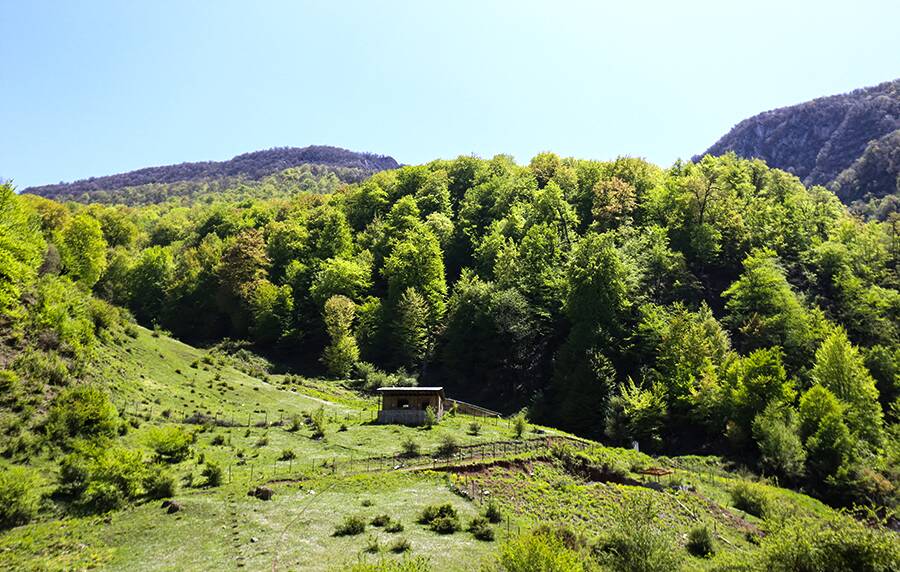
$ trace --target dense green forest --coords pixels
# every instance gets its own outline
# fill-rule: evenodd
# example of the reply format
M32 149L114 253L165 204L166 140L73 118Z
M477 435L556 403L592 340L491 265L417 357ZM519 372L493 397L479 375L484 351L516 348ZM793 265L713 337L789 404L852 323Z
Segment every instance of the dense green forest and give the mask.
M75 371L94 334L123 306L142 324L200 343L244 339L285 367L308 373L325 372L363 387L418 382L444 385L451 394L508 412L527 407L531 419L591 437L665 453L719 451L837 504L895 505L900 476L900 377L899 223L863 222L851 216L832 193L820 187L805 188L796 177L729 154L663 169L633 157L604 162L568 159L544 152L522 167L505 155L488 160L466 157L380 172L362 183L336 186L333 192L276 191L281 177L270 178L271 195L208 194L200 201L173 200L144 206L59 203L4 188L0 310L18 337L34 337L33 349L11 363L21 373L39 367ZM55 320L64 322L45 340L40 330ZM136 205L146 202L133 193L125 196Z

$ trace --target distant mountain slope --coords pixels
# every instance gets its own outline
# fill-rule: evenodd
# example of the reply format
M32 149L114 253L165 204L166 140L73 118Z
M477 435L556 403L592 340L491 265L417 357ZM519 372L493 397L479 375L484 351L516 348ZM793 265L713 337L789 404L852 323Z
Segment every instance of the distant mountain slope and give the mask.
M824 185L836 191L844 202L881 197L898 192L896 157L900 151L900 79L845 94L819 98L811 101L762 113L741 122L705 152L714 155L721 155L730 151L747 158L761 158L771 166L796 174L807 185Z
M300 165L319 165L335 168L335 173L338 177L352 181L359 180L375 172L400 167L392 157L356 152L330 146L310 146L302 148L277 148L247 153L222 162L207 161L146 168L114 175L86 179L69 183L63 183L26 188L23 192L64 200L76 200L87 192L108 191L149 184L203 181L239 177L254 180Z

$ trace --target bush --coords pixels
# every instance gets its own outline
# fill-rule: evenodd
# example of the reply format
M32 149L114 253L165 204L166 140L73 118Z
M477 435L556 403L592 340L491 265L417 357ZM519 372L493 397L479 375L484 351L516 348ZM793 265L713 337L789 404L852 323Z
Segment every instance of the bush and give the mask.
M450 517L455 519L458 517L456 509L450 503L446 503L441 505L428 505L420 514L418 521L421 524L431 524L436 519L442 517Z
M280 455L279 460L284 461L292 460L296 458L296 453L291 449L284 449Z
M325 437L326 427L326 421L324 407L319 407L310 417L310 421L313 427L312 439L320 439Z
M90 512L101 512L120 507L125 501L135 499L145 494L145 487L148 477L148 470L140 451L119 446L101 445L85 442L75 443L73 452L62 459L60 470L60 491L74 497L76 506Z
M500 510L493 499L489 501L489 502L485 510L484 516L490 523L495 524L502 522L503 518L502 512Z
M513 435L515 439L521 439L523 436L527 427L527 421L524 412L520 412L513 417Z
M455 438L450 435L445 435L442 439L437 450L437 455L440 457L449 458L456 454L459 450L459 446Z
M303 421L300 416L295 414L291 417L289 426L287 431L293 432L297 431L303 427Z
M428 405L425 410L424 425L426 429L430 429L436 424L437 420L436 415L432 407Z
M211 441L211 445L215 446L219 446L224 445L225 441L225 439L223 435L219 434L213 437Z
M0 471L0 530L27 523L35 517L39 508L41 480L37 473L29 469L14 466Z
M468 435L476 436L480 434L481 429L481 425L476 421L472 421L469 425L468 430Z
M78 437L84 438L107 437L115 437L118 423L118 414L105 392L96 387L88 385L79 385L62 390L54 400L50 408L46 427L49 435L58 441L64 441Z
M28 349L20 354L13 362L13 369L25 378L29 380L32 385L38 385L46 383L56 386L63 386L69 383L71 375L69 367L64 359L55 351L41 351Z
M658 512L651 502L634 502L621 508L614 521L616 525L604 535L595 548L595 553L599 562L613 570L652 572L666 572L679 569L680 559L674 539L662 528L656 522Z
M382 559L375 563L359 562L343 569L342 572L431 572L433 569L428 559L424 557L416 557L412 558L405 556L400 560Z
M579 553L565 545L563 541L556 535L545 530L527 532L502 545L497 558L497 564L506 572L585 572L584 559Z
M175 477L169 472L160 467L155 467L144 480L144 486L147 498L154 499L164 499L173 497L176 493L177 485Z
M704 525L692 528L689 533L686 545L687 551L691 554L698 557L707 557L713 555L715 551L713 536L708 527Z
M412 458L420 456L420 448L418 444L412 438L407 436L401 443L401 456L408 458Z
M103 481L94 481L89 484L83 494L80 502L81 506L94 512L106 512L117 509L123 506L126 499L120 488L112 483Z
M364 519L360 516L347 516L335 529L333 536L344 536L359 535L365 531L366 523Z
M869 528L844 516L837 516L825 524L820 520L800 520L766 537L761 546L759 568L776 572L829 570L884 571L897 570L900 562L900 545L894 532L882 529Z
M363 551L370 553L380 553L381 549L380 543L377 535L371 533L366 540L366 545Z
M190 446L193 440L192 435L179 427L168 425L170 426L156 427L152 428L148 434L148 444L155 452L158 459L168 462L179 462L187 458L190 452Z
M401 532L405 529L403 525L400 521L393 520L389 523L388 523L384 530L389 533L396 533Z
M391 517L386 514L376 515L371 521L370 524L376 527L384 527L388 525L391 521Z
M223 470L221 466L211 461L206 461L202 470L201 474L206 480L206 486L211 487L216 487L221 485L223 480Z
M407 552L411 550L411 544L409 540L401 537L396 539L389 548L391 552L398 554Z
M458 518L455 516L440 516L431 521L429 526L431 530L440 534L452 534L460 529L460 524Z
M494 540L494 531L491 527L487 518L485 517L479 516L472 519L467 529L469 532L473 533L474 537L479 540L490 541Z
M787 406L774 402L761 413L756 416L752 424L752 433L759 449L761 465L777 474L793 479L799 478L803 474L806 454L799 436L799 423L793 409Z
M770 497L767 491L760 485L753 483L743 482L739 482L731 489L730 494L735 507L749 514L756 516L760 518L764 518L769 507L770 503Z

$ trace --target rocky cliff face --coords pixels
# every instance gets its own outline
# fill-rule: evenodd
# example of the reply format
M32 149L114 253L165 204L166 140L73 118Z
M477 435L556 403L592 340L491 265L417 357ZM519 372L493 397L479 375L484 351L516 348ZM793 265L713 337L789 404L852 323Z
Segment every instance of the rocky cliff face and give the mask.
M900 79L841 95L820 98L797 105L764 112L741 122L705 152L717 156L732 151L743 157L764 159L769 165L796 174L806 185L824 185L836 191L846 203L862 199L881 197L898 192L896 159L900 142Z

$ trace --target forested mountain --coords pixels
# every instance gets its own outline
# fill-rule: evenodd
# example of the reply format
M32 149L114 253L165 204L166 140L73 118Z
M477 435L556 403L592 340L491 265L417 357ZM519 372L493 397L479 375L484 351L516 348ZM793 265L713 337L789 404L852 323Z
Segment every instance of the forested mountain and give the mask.
M158 196L161 185L163 189L178 182L178 189L196 189L207 185L232 186L238 181L255 181L293 167L309 166L315 169L318 176L326 171L332 172L343 182L357 182L380 170L397 168L399 164L391 157L355 152L329 146L309 146L302 148L276 148L239 155L227 161L217 162L211 161L145 168L121 174L91 178L70 183L63 183L25 188L23 192L60 200L74 200L84 202L125 202L117 191L128 188L143 187L138 190L131 189L126 198L140 195Z
M528 499L543 499L528 517L543 519L549 509L566 523L583 520L609 529L594 545L534 537L546 553L567 555L566 571L580 560L625 558L616 546L642 538L668 538L654 514L682 514L672 528L684 539L700 514L720 520L732 551L718 569L754 561L758 569L789 569L820 558L848 569L894 570L900 558L895 535L876 523L896 526L900 478L900 255L897 222L863 221L822 186L805 187L796 176L730 153L664 169L634 157L601 162L541 154L522 166L503 154L487 160L468 156L381 171L358 183L336 185L282 171L260 183L125 205L65 203L0 187L0 530L41 518L108 512L135 503L135 510L110 520L123 534L81 540L97 528L94 520L1 536L0 564L58 557L56 540L102 547L113 541L127 547L156 542L135 518L158 520L146 499L171 498L180 487L200 490L191 520L154 522L170 539L241 528L213 515L238 514L235 504L262 469L277 484L279 461L293 467L296 446L313 461L299 478L312 491L338 486L335 464L362 454L394 456L403 464L424 439L445 459L459 451L455 438L502 440L505 423L488 428L451 416L439 431L404 429L403 453L398 452L401 429L371 424L369 404L374 387L418 383L445 386L447 394L516 415L519 440L528 420L599 440L673 458L594 446L591 453L558 447L465 476L515 480L493 489L508 511L527 510ZM744 480L728 470L739 464L865 519L872 529L831 514L805 496ZM681 540L628 548L636 562L666 556L655 569L675 569ZM359 510L359 488L320 507L319 522ZM679 472L669 488L636 480L630 474L662 463ZM331 549L323 558L344 554L338 528L303 528ZM219 567L223 551L198 542L204 561L178 556L197 570ZM638 493L665 507L627 503L619 526L597 499L617 506ZM398 506L384 473L366 490L386 506ZM717 504L728 496L766 532ZM404 473L409 490L425 490L421 475ZM210 348L206 353L169 339L169 335ZM704 488L700 496L681 484L683 477ZM293 483L282 494L308 495ZM278 520L278 539L288 533L288 524ZM442 551L427 537L424 550ZM329 482L315 481L324 466ZM164 541L153 554L171 551ZM66 559L57 568L79 568Z
M845 94L819 98L811 101L762 113L741 122L706 151L710 154L719 155L732 151L742 157L763 159L771 166L795 174L807 185L823 185L834 191L847 204L900 194L900 79Z
M583 434L663 452L725 450L841 503L860 498L885 479L897 481L894 437L900 365L900 244L894 224L857 220L826 188L805 186L794 176L732 154L661 168L634 157L607 162L566 159L544 152L522 167L504 155L488 160L466 157L385 171L330 194L295 192L271 198L232 197L189 203L174 201L142 207L61 204L27 194L20 199L40 220L40 269L48 284L71 281L112 304L128 308L142 325L163 327L184 340L242 339L309 374L324 373L365 385L420 381L445 385L452 394L507 411L528 406L531 418ZM16 291L7 289L10 307L15 307Z

